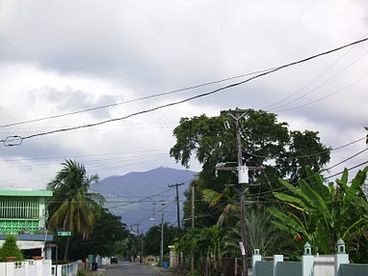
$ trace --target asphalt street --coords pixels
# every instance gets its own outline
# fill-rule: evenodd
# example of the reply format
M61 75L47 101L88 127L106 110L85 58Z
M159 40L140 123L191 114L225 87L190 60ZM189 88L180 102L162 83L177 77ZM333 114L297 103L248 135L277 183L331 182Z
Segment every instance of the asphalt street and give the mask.
M157 276L162 275L161 273L157 271L153 268L149 266L133 262L119 262L118 264L112 265L108 268L107 269L107 276L119 276L123 275L136 276L145 276L143 275L152 276Z

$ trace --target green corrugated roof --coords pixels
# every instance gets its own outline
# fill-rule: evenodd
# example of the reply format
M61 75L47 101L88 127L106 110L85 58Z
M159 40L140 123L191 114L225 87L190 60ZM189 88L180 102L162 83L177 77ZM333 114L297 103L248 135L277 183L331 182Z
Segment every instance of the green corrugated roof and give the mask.
M15 196L34 197L51 197L53 194L53 192L48 190L1 190L0 188L0 196Z

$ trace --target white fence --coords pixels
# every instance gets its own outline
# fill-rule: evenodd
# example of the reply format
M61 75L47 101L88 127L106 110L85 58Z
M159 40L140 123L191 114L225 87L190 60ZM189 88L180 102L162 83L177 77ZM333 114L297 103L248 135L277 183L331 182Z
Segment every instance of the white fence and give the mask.
M3 276L35 276L33 275L42 276L50 276L51 274L51 260L25 260L27 261L19 262L6 262L0 263L0 275Z
M51 274L49 275L53 276L57 275L58 276L76 276L78 271L79 266L81 262L79 261L71 263L55 266L57 265L52 265L51 270ZM56 267L57 269L57 274L56 271Z
M0 276L61 276L77 276L78 269L80 262L75 262L67 264L59 265L57 267L57 274L56 271L56 266L51 264L51 260L28 260L21 262L0 262Z
M315 276L335 276L336 274L335 268L336 270L335 261L335 256L333 255L320 255L318 256L314 256L313 260L314 262L314 266L313 270Z

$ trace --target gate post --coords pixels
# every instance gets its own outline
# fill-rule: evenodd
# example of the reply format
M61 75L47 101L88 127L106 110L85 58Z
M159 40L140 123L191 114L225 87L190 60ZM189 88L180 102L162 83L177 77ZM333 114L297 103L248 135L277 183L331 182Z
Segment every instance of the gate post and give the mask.
M314 262L314 256L310 253L312 253L311 248L311 246L307 241L304 246L304 254L302 257L302 276L313 276L314 270L313 272Z
M277 275L277 263L279 262L283 262L283 255L274 255L273 258L273 276L283 276L281 275Z
M261 261L262 259L262 255L261 257L259 249L254 249L254 252L252 258L252 274L253 276L257 276L256 271L256 263L257 261Z
M343 264L348 264L349 262L349 256L345 251L345 242L341 239L339 239L337 243L337 254L335 254L335 276L340 276L340 265Z

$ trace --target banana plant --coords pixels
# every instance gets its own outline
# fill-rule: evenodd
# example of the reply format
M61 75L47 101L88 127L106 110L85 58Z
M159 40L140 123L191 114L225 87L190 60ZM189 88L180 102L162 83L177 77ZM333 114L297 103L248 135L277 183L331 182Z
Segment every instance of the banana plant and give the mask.
M301 179L294 185L284 180L280 180L281 185L285 187L288 192L275 192L274 195L280 202L285 204L283 208L272 207L267 210L273 217L272 222L275 226L282 230L291 234L296 238L309 242L313 245L316 252L323 254L329 254L334 252L335 245L338 239L342 238L348 243L353 236L359 235L368 230L368 203L363 193L361 188L367 176L368 167L363 170L359 171L351 182L351 184L348 183L348 170L345 169L340 179L337 179L335 183L325 183L323 178L319 173L314 173L308 168L306 169L307 175L305 179Z

